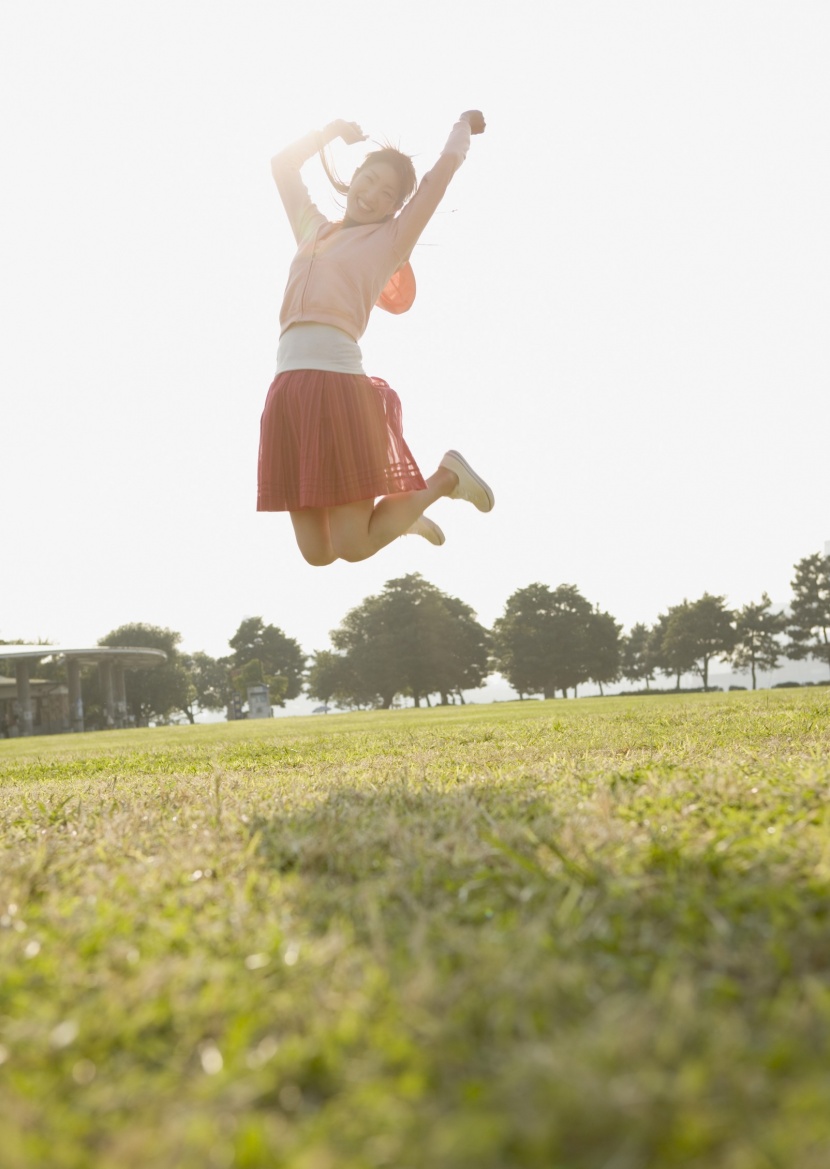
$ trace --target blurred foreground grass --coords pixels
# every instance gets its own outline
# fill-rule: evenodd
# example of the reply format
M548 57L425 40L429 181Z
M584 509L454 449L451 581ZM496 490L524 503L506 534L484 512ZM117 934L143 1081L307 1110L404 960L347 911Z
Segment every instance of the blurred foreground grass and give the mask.
M0 742L0 1166L4 1169L372 1169L520 1169L825 1169L830 1162L830 694L817 691L570 701L379 713Z

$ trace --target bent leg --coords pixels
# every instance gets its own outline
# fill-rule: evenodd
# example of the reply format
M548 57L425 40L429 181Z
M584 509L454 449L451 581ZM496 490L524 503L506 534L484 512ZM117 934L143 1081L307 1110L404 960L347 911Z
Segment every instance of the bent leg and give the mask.
M329 518L331 545L337 557L353 562L369 558L393 540L406 532L432 503L453 491L458 481L457 476L445 468L439 467L438 471L427 479L427 489L386 496L375 505L373 500L365 500L329 509Z
M370 541L369 530L371 519L375 504L373 499L367 499L329 508L330 540L335 557L351 562L355 562L368 558L378 550Z
M290 513L298 546L305 560L313 566L326 566L338 558L332 546L330 528L329 508L305 508Z

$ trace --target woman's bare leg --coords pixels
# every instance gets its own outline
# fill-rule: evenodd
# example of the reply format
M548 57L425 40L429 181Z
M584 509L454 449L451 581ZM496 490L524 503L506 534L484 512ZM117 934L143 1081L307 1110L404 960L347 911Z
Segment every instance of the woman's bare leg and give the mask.
M298 546L305 560L313 566L326 566L338 558L332 546L330 527L329 508L307 508L290 513Z
M370 499L329 509L329 520L331 545L337 557L353 562L367 559L396 538L404 534L432 503L454 491L459 478L447 468L441 467L428 478L425 490L388 495L376 504Z

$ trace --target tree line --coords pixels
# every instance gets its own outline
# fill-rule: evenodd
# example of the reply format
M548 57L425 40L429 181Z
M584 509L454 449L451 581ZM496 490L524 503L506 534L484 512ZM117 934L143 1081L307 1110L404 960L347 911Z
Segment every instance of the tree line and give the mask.
M787 613L774 610L768 594L736 610L729 609L723 596L709 594L668 608L653 625L635 624L626 635L612 615L591 604L573 584L553 588L537 582L514 591L491 630L481 624L472 608L414 573L388 582L381 591L350 610L331 634L331 647L306 655L296 640L258 616L245 619L229 641L230 654L220 657L179 651L180 633L144 624L123 625L100 639L99 644L151 647L164 650L168 659L163 667L131 674L127 700L136 726L181 715L194 722L199 711L241 711L250 685L267 685L272 705L281 706L302 694L340 708L389 708L402 697L419 704L464 702L463 692L481 687L490 673L499 672L521 697L575 695L580 685L593 682L601 689L622 679L648 692L659 674L673 680L677 690L684 674L696 673L707 690L712 661L728 661L757 687L757 673L774 669L781 660L812 658L830 665L830 557L813 554L794 565L793 594ZM103 708L96 669L82 677L84 705L90 720ZM40 676L57 675L54 664L44 663Z

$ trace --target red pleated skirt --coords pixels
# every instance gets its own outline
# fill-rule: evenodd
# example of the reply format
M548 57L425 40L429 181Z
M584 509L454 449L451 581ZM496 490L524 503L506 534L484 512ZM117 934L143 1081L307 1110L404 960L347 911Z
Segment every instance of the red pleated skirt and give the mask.
M298 370L279 373L269 389L261 421L257 511L291 511L314 507L329 507L390 494L424 489L427 485L403 437L400 400L394 390L381 378L314 370Z

